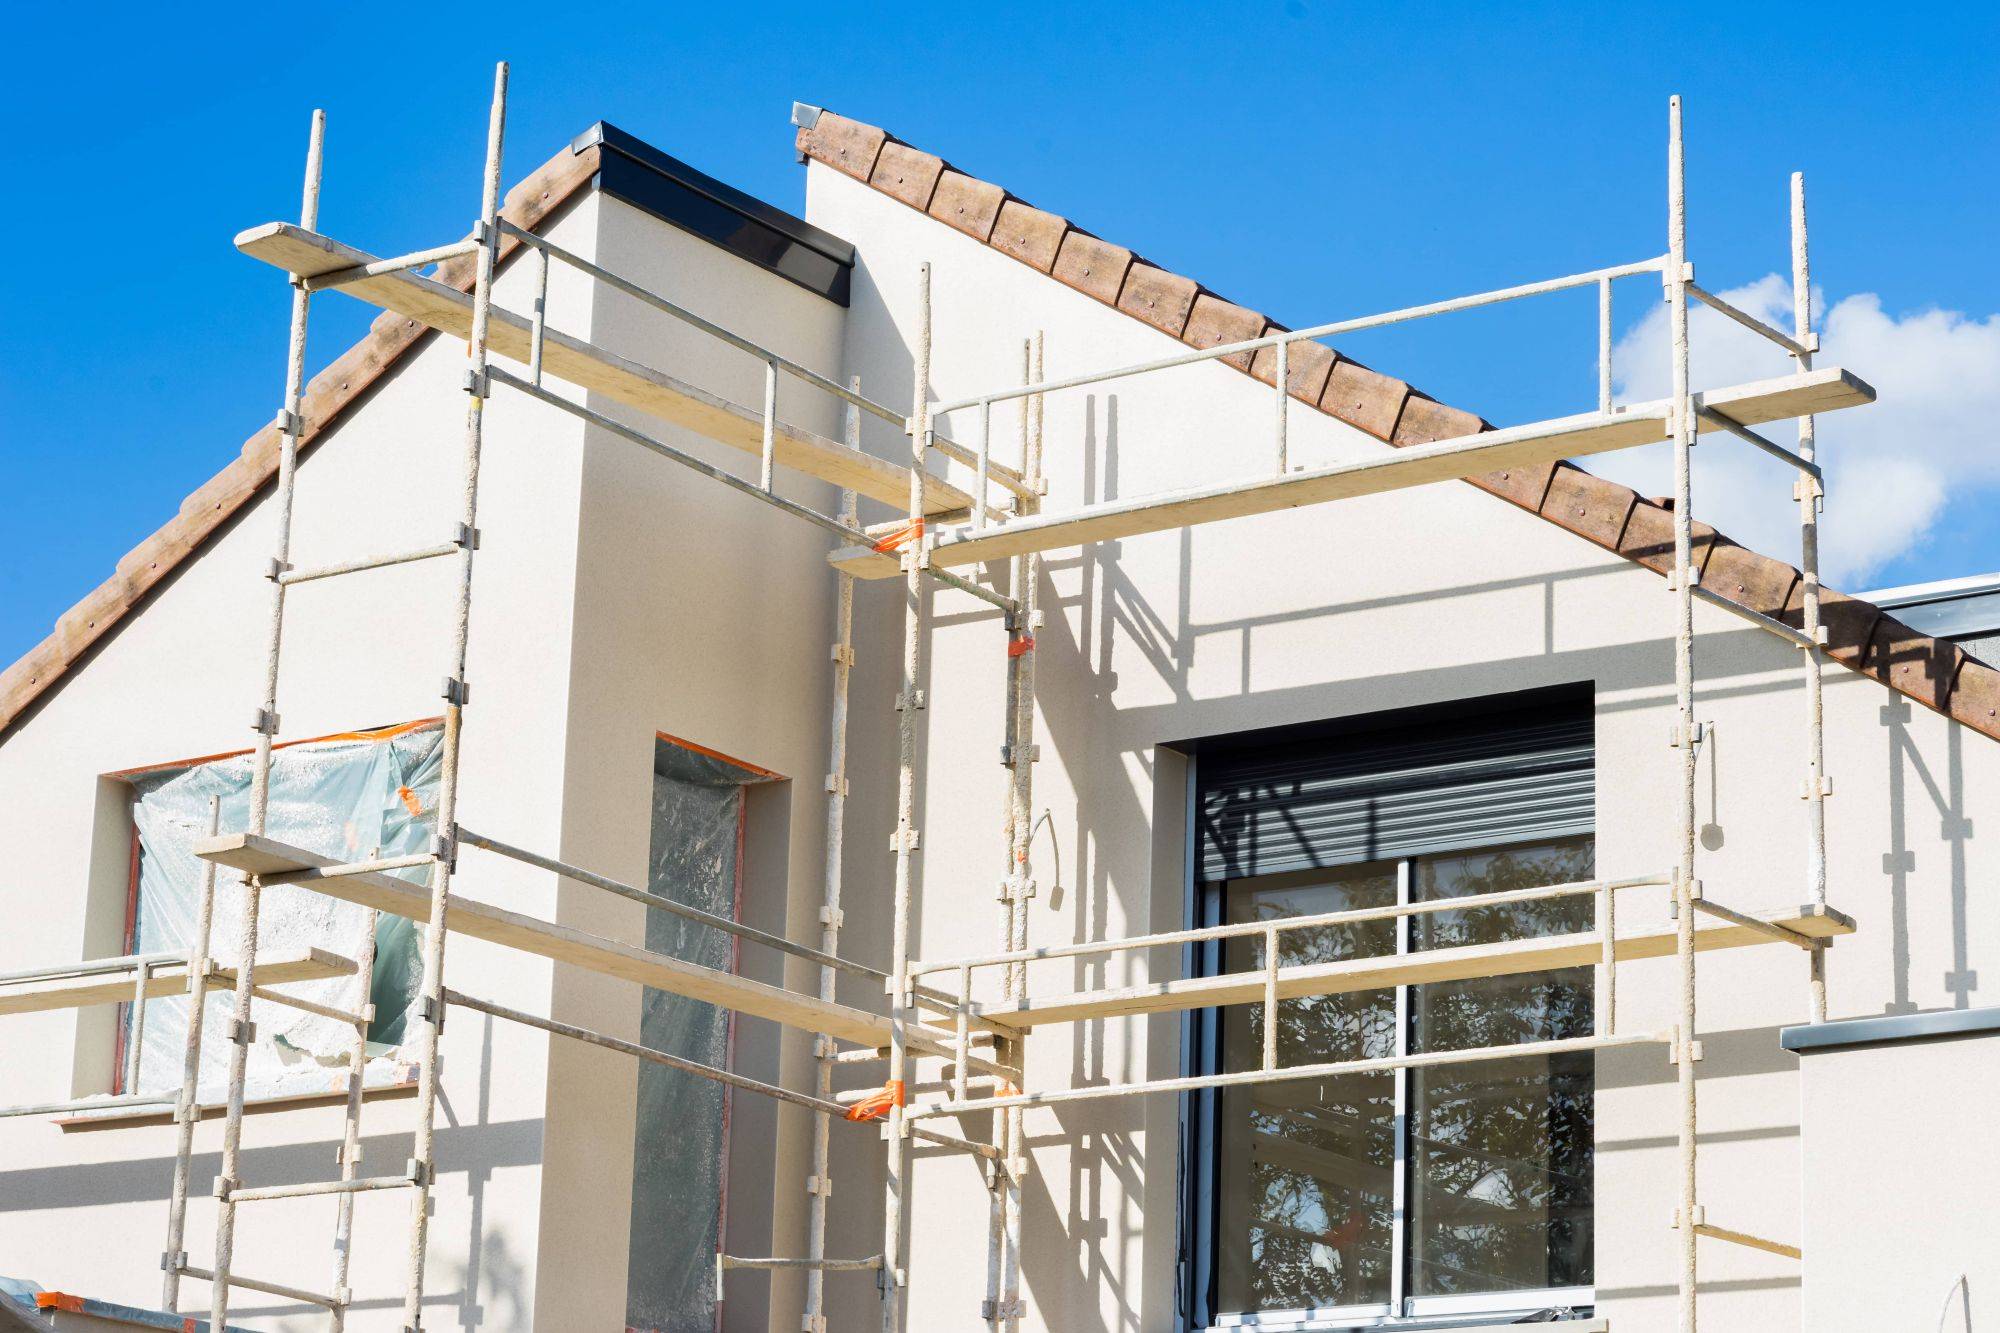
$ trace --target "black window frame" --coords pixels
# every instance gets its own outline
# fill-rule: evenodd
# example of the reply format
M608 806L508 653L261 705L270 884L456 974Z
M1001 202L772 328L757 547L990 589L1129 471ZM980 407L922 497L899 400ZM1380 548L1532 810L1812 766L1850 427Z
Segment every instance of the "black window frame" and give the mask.
M1192 928L1224 923L1228 880L1202 880L1201 775L1204 756L1225 756L1237 750L1287 744L1321 744L1351 735L1377 741L1400 730L1427 730L1458 721L1474 723L1519 710L1579 709L1586 717L1594 714L1594 688L1587 682L1546 689L1196 741L1182 747L1187 754L1186 831L1183 919ZM1230 1314L1217 1311L1221 1196L1220 1089L1192 1089L1181 1096L1178 1152L1179 1206L1177 1213L1177 1329L1184 1333L1202 1333ZM1182 1020L1181 1065L1183 1074L1201 1076L1223 1068L1222 1010L1189 1010ZM1432 1314L1407 1313L1407 1283L1402 1283L1387 1313L1365 1316L1360 1323L1294 1323L1272 1313L1285 1328L1426 1326ZM1202 941L1182 947L1182 976L1216 975L1222 968L1222 942ZM1479 851L1488 843L1379 858L1397 863L1405 900L1418 861L1437 855ZM1550 1288L1547 1292L1578 1315L1588 1314L1594 1302L1594 1289ZM1398 1048L1410 1041L1410 988L1397 987ZM1399 1114L1398 1172L1406 1171L1408 1125ZM1402 1249L1395 1262L1406 1274L1413 1249L1400 1227ZM1492 1311L1495 1318L1545 1308L1531 1304ZM1408 941L1410 917L1399 920L1398 940ZM1240 1323L1245 1328L1257 1327L1253 1316ZM1592 767L1596 763L1593 718Z

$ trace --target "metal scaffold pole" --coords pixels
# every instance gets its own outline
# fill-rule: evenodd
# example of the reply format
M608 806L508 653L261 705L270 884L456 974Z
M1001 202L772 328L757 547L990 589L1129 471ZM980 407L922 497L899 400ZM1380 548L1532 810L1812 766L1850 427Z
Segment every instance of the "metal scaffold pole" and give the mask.
M1693 616L1695 573L1692 560L1691 455L1697 429L1691 388L1684 157L1681 99L1671 99L1668 207L1668 263L1665 276L1670 319L1673 398L1674 550L1674 661L1676 716L1674 742L1676 753L1676 955L1679 968L1679 1020L1674 1049L1680 1105L1678 1136L1679 1207L1676 1218L1679 1323L1682 1333L1695 1333L1699 1207L1697 1193L1697 1100L1695 1067L1700 1051L1696 1038L1695 875L1697 753L1698 726L1694 716Z
M420 1329L431 1192L435 1174L435 1118L440 1072L440 1038L446 1010L443 973L448 926L446 918L456 846L463 710L470 696L466 678L484 412L488 392L487 340L500 238L498 221L509 65L501 61L496 69L487 140L465 388L468 394L463 456L459 566L451 673L444 682L445 703L437 813L441 852L431 870L429 918L425 931L419 1021L419 1075L411 1176L418 1182L411 1199L407 1286L404 1293L403 1324L412 1333Z
M216 866L203 861L199 881L195 921L188 951L188 1009L184 1048L181 1090L175 1106L176 1132L175 1169L171 1188L166 1248L162 1258L163 1278L162 1308L170 1312L178 1309L180 1280L186 1263L185 1224L194 1131L199 1117L199 1082L208 975L211 967ZM208 831L213 836L220 828L220 797L210 797Z
M905 1107L913 997L909 974L909 930L915 883L917 714L924 701L920 687L925 598L924 573L929 541L924 529L924 481L930 444L931 270L927 262L918 268L918 327L914 357L909 504L910 541L900 551L905 580L905 610L901 692L897 700L899 745L892 951L889 973L891 1032L887 1081L890 1100L884 1133L887 1145L884 1223L882 1325L885 1333L898 1333L906 1284L904 1236L909 1179L909 1139Z
M1808 806L1807 886L1811 902L1823 908L1827 902L1827 869L1825 799L1830 790L1825 763L1822 664L1819 643L1823 640L1819 516L1825 493L1822 478L1804 474L1797 479L1801 545L1802 630L1813 646L1802 649L1808 724L1807 768L1802 794ZM1802 172L1790 177L1790 221L1795 340L1802 349L1794 354L1801 371L1810 371L1817 338L1813 331L1805 188ZM1827 1016L1824 945L1811 951L1809 989L1813 1022L1824 1022ZM1806 461L1817 463L1815 418L1809 414L1798 418L1798 455Z
M359 930L359 946L355 953L356 977L352 1010L356 1017L350 1051L343 1137L338 1158L341 1182L351 1184L357 1180L362 1159L361 1124L369 1032L374 1016L371 995L379 912L366 909ZM334 1264L330 1289L336 1293L347 1293L351 1266L355 1196L351 1190L337 1195ZM337 1331L345 1328L346 1304L335 1308L330 1326Z
M1030 852L1035 824L1033 812L1033 767L1039 756L1034 727L1036 638L1041 619L1037 598L1041 559L1031 551L1015 558L1011 577L1018 608L1009 619L1008 751L1009 795L1006 827L1008 864L1005 885L1005 947L1013 952L1027 949L1028 904L1035 893ZM1026 1165L1023 1154L1022 1109L1014 1106L999 1113L1000 1160L993 1165L1001 1194L1001 1252L992 1322L997 1330L1016 1329L1023 1312L1020 1291L1022 1230L1021 1187ZM1031 487L1040 489L1043 400L1039 395L1022 401L1022 470ZM1038 331L1025 349L1025 381L1031 384L1042 379L1043 339ZM1003 997L1026 998L1027 964L1010 964L1003 977ZM1018 1040L999 1053L1004 1062L1024 1067L1024 1053ZM1037 498L1019 497L1016 511L1025 517L1040 507Z
M262 704L254 717L256 737L249 806L249 830L257 834L265 830L273 744L280 725L277 702L286 592L282 575L289 563L305 377L304 372L310 293L296 277L293 283L284 404L280 421L275 548L269 573L272 587ZM234 997L229 1025L230 1071L220 1168L216 1184L218 1210L210 1305L211 1326L226 1327L233 1256L236 1203L230 1194L238 1183L248 1056L254 1030L251 1017L262 886L254 876L245 880ZM312 119L301 209L301 226L316 228L322 174L325 114L315 109Z
M853 575L836 569L835 641L831 650L833 674L824 859L824 886L821 913L821 952L837 956L842 919L842 869L845 803L847 794L847 728L849 682L853 663ZM812 1121L812 1173L808 1181L808 1228L804 1333L827 1333L824 1300L827 1224L831 1190L830 1117L816 1112ZM824 1102L832 1099L837 1050L832 1037L815 1033L815 1095ZM845 405L843 439L850 448L860 449L860 410L850 402ZM851 488L841 492L840 521L858 527L858 496ZM819 966L818 994L823 1001L836 999L836 970L824 964ZM859 395L860 379L856 375L849 380L850 391Z

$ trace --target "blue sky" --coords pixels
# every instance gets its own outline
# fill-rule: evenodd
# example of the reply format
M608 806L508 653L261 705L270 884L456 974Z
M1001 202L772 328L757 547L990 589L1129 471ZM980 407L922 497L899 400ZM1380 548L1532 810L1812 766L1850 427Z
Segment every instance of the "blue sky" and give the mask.
M603 118L783 208L803 201L786 115L794 98L870 121L1274 317L1298 325L1650 255L1663 250L1665 106L1671 91L1688 98L1691 242L1703 284L1783 303L1761 279L1786 270L1785 174L1803 168L1812 196L1815 280L1839 318L1838 358L1885 389L1867 428L1839 441L1827 543L1849 587L2000 570L2000 429L2000 271L1990 245L2000 188L2000 21L1990 6L1932 6L1918 22L1877 6L1351 6L1316 0L1257 0L1230 6L1069 7L1017 22L1006 7L653 6L570 14L515 5L351 7L333 24L306 6L232 12L225 23L176 6L32 7L13 19L0 87L0 163L13 194L0 226L11 261L0 273L0 661L15 658L238 448L279 403L286 313L283 281L229 247L240 227L295 215L307 114L317 104L330 115L323 227L380 254L461 236L477 206L478 161L493 60L514 62L509 180ZM1581 295L1346 340L1342 349L1500 423L1581 409L1592 395L1593 313ZM312 365L322 365L365 328L369 311L330 297L316 307ZM1726 530L1747 485L1786 487L1707 448ZM1621 347L1642 355L1658 293L1621 286ZM1621 474L1643 486L1650 464L1638 458ZM332 34L340 57L314 59Z

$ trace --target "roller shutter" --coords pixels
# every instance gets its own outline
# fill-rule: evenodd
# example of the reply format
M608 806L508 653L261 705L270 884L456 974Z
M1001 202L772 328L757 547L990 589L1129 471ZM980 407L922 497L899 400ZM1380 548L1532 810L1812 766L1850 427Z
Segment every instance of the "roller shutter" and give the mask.
M1336 737L1282 742L1200 756L1197 766L1200 878L1210 882L1486 846L1542 840L1594 831L1594 750L1592 709L1587 699L1531 709Z

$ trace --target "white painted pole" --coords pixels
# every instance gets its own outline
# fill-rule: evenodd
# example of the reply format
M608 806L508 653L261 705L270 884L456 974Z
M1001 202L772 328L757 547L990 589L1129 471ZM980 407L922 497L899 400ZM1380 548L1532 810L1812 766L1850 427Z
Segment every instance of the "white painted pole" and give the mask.
M165 1253L162 1308L169 1313L177 1313L181 1272L185 1264L185 1222L194 1129L199 1116L199 1079L208 973L211 963L216 864L204 859L200 873L196 917L188 952L188 1006L180 1097L176 1104L176 1150ZM220 797L210 797L208 831L211 837L220 831Z
M340 1181L350 1184L358 1179L362 1159L361 1132L369 1031L374 1014L371 998L379 913L374 909L365 910L357 938L355 998L351 1009L357 1017L352 1037L344 1113L343 1139L339 1153ZM331 1292L346 1302L351 1265L354 1213L354 1193L342 1191L336 1204L335 1247ZM334 1309L330 1326L337 1332L345 1328L346 1304Z
M1814 646L1803 650L1807 708L1807 769L1804 788L1808 817L1807 881L1810 901L1823 907L1827 900L1825 799L1827 786L1825 761L1822 662L1818 643L1822 636L1819 517L1824 491L1820 478L1798 477L1803 611L1802 630ZM1796 356L1801 370L1810 370L1814 340L1805 189L1802 173L1794 173L1790 180L1792 275L1794 302L1794 339L1804 350ZM1824 945L1812 950L1809 985L1812 1021L1823 1022L1827 1016ZM1816 425L1812 415L1799 417L1797 451L1800 457L1816 464Z
M1612 283L1609 277L1598 279L1598 411L1608 413L1613 409L1613 338Z
M887 1146L884 1222L883 1333L899 1333L906 1289L904 1234L910 1160L903 1091L909 1075L910 977L909 928L915 890L917 713L921 699L921 662L928 539L924 531L924 478L930 440L931 274L928 262L919 266L917 336L914 350L909 511L911 542L900 554L905 576L905 611L901 694L898 701L899 756L890 996L891 1037L887 1081L893 1094L884 1130Z
M403 1326L420 1331L431 1192L435 1177L435 1119L440 1073L440 1037L446 1009L443 974L448 926L446 918L455 850L453 838L458 812L460 747L464 707L469 697L466 680L475 543L468 540L460 554L451 675L447 678L437 822L445 850L432 868L429 919L425 933L418 1034L419 1071L412 1168L418 1184L412 1192L407 1276L403 1306ZM461 522L466 533L475 532L487 378L487 340L499 243L498 217L509 67L504 61L496 66L483 180L480 241L473 295L473 318L469 341L468 397L461 483Z
M263 700L255 720L257 736L249 805L249 832L261 834L265 830L272 751L279 724L277 697L286 588L279 578L289 563L298 446L303 427L302 404L310 293L295 280L292 299L284 414L280 424L276 542L270 570L272 587ZM211 1327L226 1328L236 1207L227 1195L238 1182L243 1109L246 1095L247 1057L253 1034L251 1018L262 885L253 877L245 881L244 906L239 928L236 986L229 1029L231 1046L227 1105L218 1182L218 1213L210 1308ZM301 210L301 226L315 231L322 175L325 117L322 109L313 113Z
M853 664L853 576L836 570L835 642L831 650L834 672L827 788L828 798L824 858L821 952L837 956L841 918L845 802L847 791L847 729L849 681ZM813 1116L812 1170L808 1208L808 1261L814 1265L825 1262L831 1178L829 1117ZM807 1267L803 1333L826 1333L823 1266ZM813 1040L816 1058L815 1095L821 1100L832 1100L836 1061L833 1040L818 1033ZM850 400L845 404L843 440L849 448L860 449L860 409ZM853 490L842 490L839 517L849 527L858 526L858 496ZM828 1003L836 999L836 974L831 967L820 965L818 995ZM860 396L860 378L854 375L848 383L852 395Z
M1033 774L1035 759L1036 639L1041 623L1039 604L1040 555L1030 552L1016 558L1013 572L1016 607L1008 650L1015 677L1011 742L1020 748L1012 756L1012 816L1009 828L1009 877L1014 886L1008 905L1010 950L1026 951L1029 929L1028 905L1034 892L1031 849L1035 824L1033 812ZM1019 1329L1024 1312L1021 1285L1024 1236L1021 1189L1027 1166L1021 1109L1012 1107L1000 1113L1001 1140L997 1174L1004 1197L1002 1258L998 1299L999 1328L1006 1333ZM1043 474L1044 397L1038 393L1024 401L1023 475L1031 495L1020 499L1016 511L1029 514L1038 510ZM1044 337L1038 329L1029 342L1027 376L1032 382L1044 374ZM1009 965L1007 993L1026 999L1029 975L1025 961ZM1025 1071L1025 1041L1017 1041L995 1053Z
M1695 913L1693 906L1696 834L1695 812L1697 765L1694 706L1692 518L1691 514L1691 452L1697 427L1691 395L1684 153L1681 99L1670 100L1669 243L1666 290L1670 314L1672 375L1674 404L1674 542L1676 750L1677 873L1675 882L1677 959L1679 966L1679 1024L1675 1042L1676 1069L1681 1111L1678 1138L1679 1209L1677 1219L1679 1327L1682 1333L1695 1333L1697 1322L1697 1154Z
M1275 346L1274 469L1279 476L1288 471L1288 432L1289 404L1288 379L1289 341L1279 341Z

